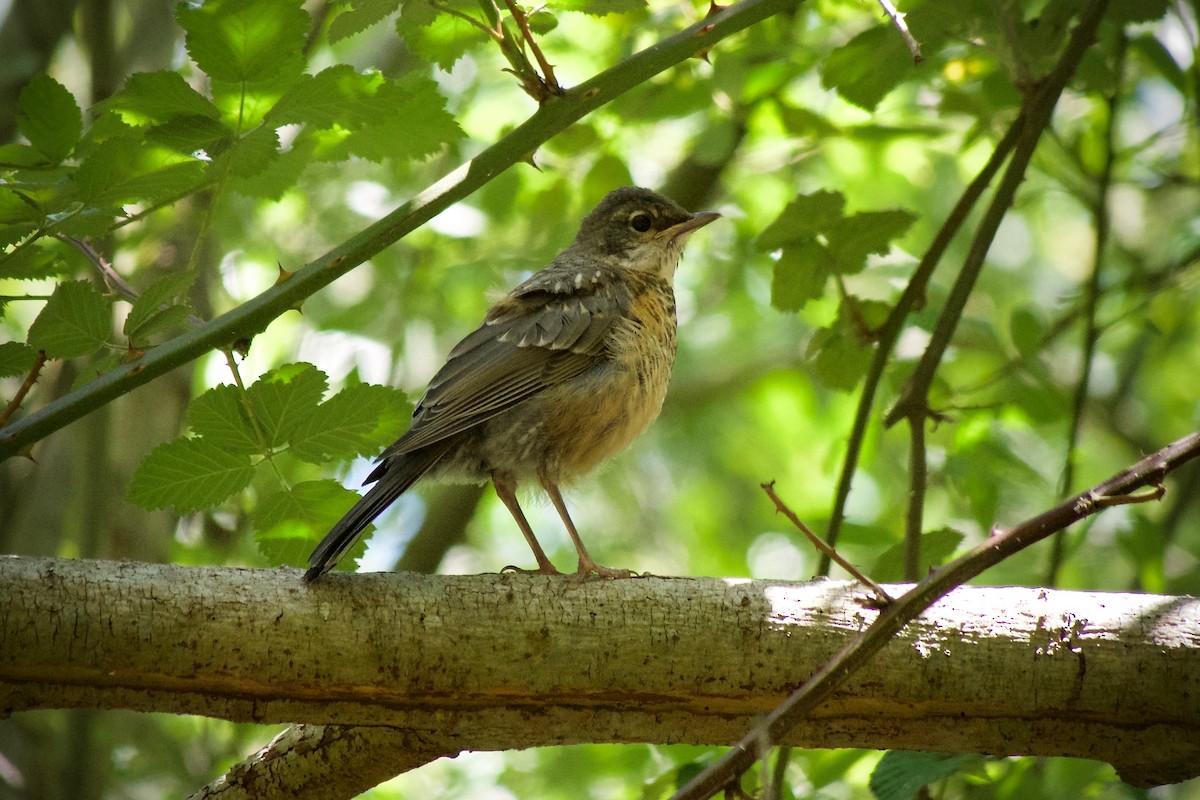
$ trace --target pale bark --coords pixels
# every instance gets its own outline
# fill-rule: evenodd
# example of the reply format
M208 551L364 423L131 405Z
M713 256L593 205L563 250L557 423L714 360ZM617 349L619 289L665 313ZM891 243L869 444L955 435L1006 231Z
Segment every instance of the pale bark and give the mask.
M798 584L728 579L649 578L572 584L571 579L521 575L423 576L414 574L332 575L307 588L296 570L250 570L0 557L0 713L55 707L120 708L199 714L238 721L390 726L401 734L313 729L308 738L368 736L363 765L392 773L449 752L591 742L730 743L875 617L855 585L832 581ZM1070 592L1028 588L964 587L950 594L904 631L789 739L805 747L859 747L1087 757L1113 763L1127 780L1143 784L1177 781L1200 773L1200 601L1190 597Z

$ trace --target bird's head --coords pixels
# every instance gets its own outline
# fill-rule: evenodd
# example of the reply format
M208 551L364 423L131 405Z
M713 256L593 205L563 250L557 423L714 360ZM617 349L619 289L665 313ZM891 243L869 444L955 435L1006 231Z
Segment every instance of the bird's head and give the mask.
M650 190L638 187L623 187L609 193L582 221L578 235L569 249L573 255L601 261L611 266L656 273L670 280L678 264L684 243L692 232L721 216L714 212L689 212L673 201Z

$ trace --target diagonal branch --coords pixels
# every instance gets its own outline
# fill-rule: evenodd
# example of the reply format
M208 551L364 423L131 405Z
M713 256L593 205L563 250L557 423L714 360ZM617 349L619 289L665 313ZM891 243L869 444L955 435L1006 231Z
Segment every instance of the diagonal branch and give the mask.
M212 350L255 335L288 310L295 308L306 298L414 230L456 202L462 200L513 165L523 161L542 144L583 117L641 83L735 33L797 5L799 0L745 0L712 17L702 20L619 63L540 107L527 121L436 184L337 247L301 268L289 279L206 324L185 333L138 358L103 375L0 431L0 460L24 451L41 439L124 394Z
M753 764L764 742L775 743L785 741L790 731L832 695L835 690L862 667L912 621L950 591L1021 550L1111 505L1152 500L1161 497L1163 476L1200 455L1200 433L1193 433L1150 455L1106 481L1010 529L994 528L992 536L958 559L934 571L887 607L867 629L819 668L807 681L722 757L680 790L672 800L706 800L737 779ZM1150 493L1134 494L1142 487L1153 487Z

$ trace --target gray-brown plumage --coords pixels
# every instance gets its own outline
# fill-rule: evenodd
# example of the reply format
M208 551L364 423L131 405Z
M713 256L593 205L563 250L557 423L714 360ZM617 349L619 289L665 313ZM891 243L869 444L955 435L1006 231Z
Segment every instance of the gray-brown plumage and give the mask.
M578 575L626 576L629 572L597 566L580 539L559 491L559 483L580 476L625 447L657 417L663 403L676 350L676 317L672 282L684 243L692 232L720 216L711 212L689 213L673 201L643 188L625 187L610 193L583 221L575 241L548 265L490 308L481 326L455 346L416 406L412 427L382 454L366 482L375 486L334 526L312 554L304 580L308 583L328 571L347 552L372 520L423 476L468 482L491 480L532 548L540 573L559 574L537 541L514 495L518 482L537 478L557 510L579 554Z

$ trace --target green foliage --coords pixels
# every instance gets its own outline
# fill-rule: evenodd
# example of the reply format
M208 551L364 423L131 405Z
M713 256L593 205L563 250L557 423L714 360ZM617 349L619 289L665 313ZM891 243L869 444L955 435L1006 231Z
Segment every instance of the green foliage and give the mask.
M975 758L966 755L893 751L886 752L873 771L870 782L871 791L877 800L909 800L917 795L918 791L930 784L954 774Z
M31 346L44 351L51 358L70 358L93 354L105 346L111 331L111 316L109 302L86 281L68 281L57 287L29 329L28 340Z
M817 556L780 521L757 487L769 479L812 529L825 529L880 332L920 259L1034 86L1057 64L1082 4L925 0L900 5L926 60L919 66L878 10L843 0L798 6L638 84L549 141L465 200L276 320L257 319L223 339L241 362L188 345L197 320L213 320L330 250L405 202L421 208L425 191L517 125L538 131L562 106L537 107L510 72L516 52L536 62L504 5L456 0L342 0L325 16L298 0L180 3L174 18L145 16L162 6L116 0L113 17L140 33L94 77L77 54L93 44L51 42L10 110L12 141L0 142L0 390L7 405L44 349L50 359L13 419L46 407L66 391L112 380L109 371L169 342L194 361L61 432L3 479L8 551L129 557L204 564L303 564L315 540L355 501L350 460L374 456L404 430L414 397L456 341L478 324L490 301L568 244L582 214L615 184L642 182L725 216L690 240L679 271L680 353L662 419L609 471L578 481L569 500L583 536L600 560L649 572L804 580L816 572ZM1196 391L1187 367L1199 357L1199 96L1191 15L1160 0L1114 2L1039 147L934 377L920 535L922 572L983 540L992 526L1027 518L1194 428ZM949 297L995 180L955 236L888 352L856 463L839 548L882 581L902 578L910 480L908 431L879 421L907 384ZM894 797L924 784L938 797L1143 797L1101 764L793 749L783 796ZM434 764L368 796L666 797L719 750L611 746L467 756ZM1200 508L1182 475L1162 503L1115 508L1069 537L1053 583L1072 588L1200 592ZM100 793L187 795L254 749L244 728L172 718L96 724L91 738L116 777L88 782ZM617 0L553 0L544 8L524 5L538 44L567 89L705 16L705 5ZM474 522L445 540L457 568L497 569L523 544L503 509L487 495ZM994 583L1046 583L1048 547L985 574ZM526 508L553 560L568 564L570 547L551 510ZM1088 315L1097 330L1088 385L1081 386ZM58 717L26 741L69 741ZM67 753L25 776L51 774L85 759ZM1094 259L1099 207L1108 209L1106 247ZM382 533L368 554L385 567L392 556ZM80 87L118 87L89 108ZM1100 269L1095 307L1086 300L1093 269Z
M257 474L266 471L263 480L277 484L287 469L277 458L284 453L317 464L374 452L397 436L410 409L402 394L388 387L354 384L321 402L328 389L328 377L309 363L292 363L270 371L246 389L231 385L216 386L200 395L189 405L188 420L192 433L156 447L139 466L129 485L128 500L146 509L169 508L179 515L216 508L247 487ZM265 556L273 563L300 564L317 537L351 506L357 495L332 481L301 481L269 492L249 516Z

